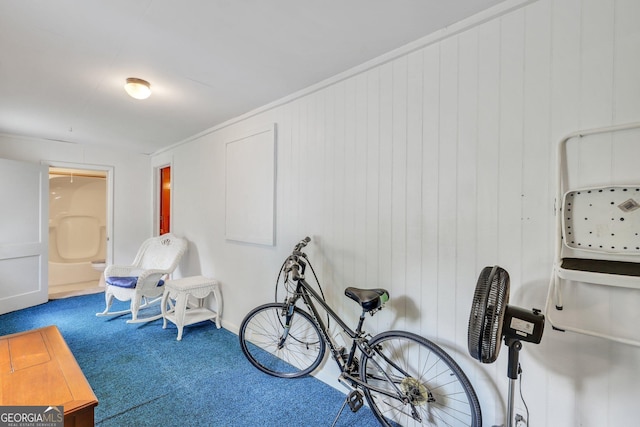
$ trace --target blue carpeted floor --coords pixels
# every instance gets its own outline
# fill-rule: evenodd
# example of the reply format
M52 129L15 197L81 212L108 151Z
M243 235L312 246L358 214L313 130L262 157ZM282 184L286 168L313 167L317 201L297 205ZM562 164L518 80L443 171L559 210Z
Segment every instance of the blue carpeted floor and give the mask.
M99 400L95 413L97 426L106 427L141 426L330 426L345 398L342 393L311 377L300 379L280 379L261 373L248 362L241 352L237 336L208 322L186 327L181 341L176 341L177 329L171 322L164 330L161 321L132 325L124 323L129 316L114 317L96 317L95 313L104 309L104 293L50 301L42 305L0 316L0 336L50 325L57 325ZM367 407L354 414L346 407L336 426L375 426L379 425Z

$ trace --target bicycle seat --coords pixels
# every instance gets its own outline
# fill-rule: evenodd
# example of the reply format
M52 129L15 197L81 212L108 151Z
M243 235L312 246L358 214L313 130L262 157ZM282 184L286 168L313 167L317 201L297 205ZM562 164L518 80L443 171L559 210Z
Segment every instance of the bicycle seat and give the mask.
M390 298L387 290L379 288L375 289L363 289L351 287L345 288L345 295L359 304L364 310L369 311L378 309Z

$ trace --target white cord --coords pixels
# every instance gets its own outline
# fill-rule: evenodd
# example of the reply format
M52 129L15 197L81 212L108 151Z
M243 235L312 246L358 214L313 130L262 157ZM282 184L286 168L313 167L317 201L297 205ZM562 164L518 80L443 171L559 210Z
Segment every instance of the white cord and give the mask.
M522 392L522 371L521 366L522 365L518 364L519 386L519 391L521 399L522 402L525 408L526 414L526 419L521 417L516 416L516 427L523 425L528 427L529 425L529 410L525 400L524 399Z

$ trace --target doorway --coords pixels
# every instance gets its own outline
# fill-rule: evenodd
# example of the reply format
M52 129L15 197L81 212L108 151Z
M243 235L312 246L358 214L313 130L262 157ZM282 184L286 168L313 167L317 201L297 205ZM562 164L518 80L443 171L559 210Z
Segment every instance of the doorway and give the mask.
M51 166L49 172L49 298L54 299L73 295L102 292L104 288L102 274L106 265L108 249L108 171Z
M171 220L170 216L171 206L171 166L167 166L159 169L160 174L159 215L159 236L171 232Z

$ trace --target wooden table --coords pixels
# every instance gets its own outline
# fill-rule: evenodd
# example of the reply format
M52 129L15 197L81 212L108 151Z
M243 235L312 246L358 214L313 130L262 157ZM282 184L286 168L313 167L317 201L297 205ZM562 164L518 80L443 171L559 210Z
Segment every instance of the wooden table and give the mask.
M98 402L96 397L75 359L56 326L50 326L39 329L0 337L0 406L64 406L64 426L94 426L94 409Z

